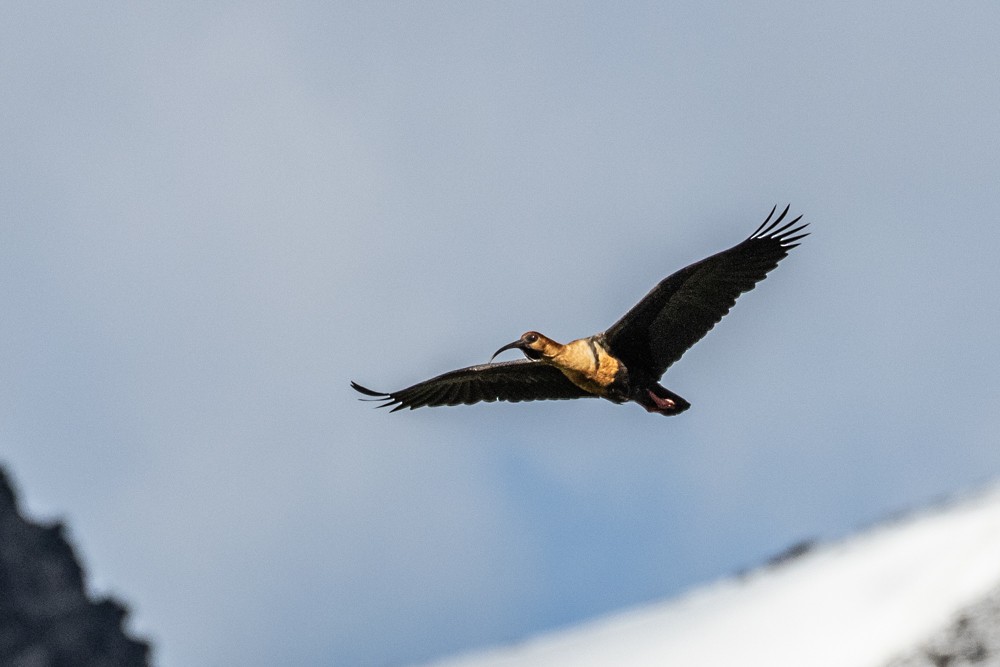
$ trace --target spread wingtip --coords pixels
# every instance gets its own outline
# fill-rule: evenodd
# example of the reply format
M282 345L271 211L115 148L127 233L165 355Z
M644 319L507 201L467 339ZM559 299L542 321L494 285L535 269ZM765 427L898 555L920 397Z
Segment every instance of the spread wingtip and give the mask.
M389 398L389 395L384 393L375 391L367 388L351 380L351 387L360 393L373 397L381 399L385 398Z

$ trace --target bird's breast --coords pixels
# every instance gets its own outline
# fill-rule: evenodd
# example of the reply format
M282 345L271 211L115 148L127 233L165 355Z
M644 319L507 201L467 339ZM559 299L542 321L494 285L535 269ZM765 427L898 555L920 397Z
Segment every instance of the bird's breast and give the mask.
M563 346L560 351L548 361L561 370L566 377L577 386L593 394L616 400L619 394L624 394L622 386L625 382L625 367L618 359L609 353L599 338L593 337L573 341Z

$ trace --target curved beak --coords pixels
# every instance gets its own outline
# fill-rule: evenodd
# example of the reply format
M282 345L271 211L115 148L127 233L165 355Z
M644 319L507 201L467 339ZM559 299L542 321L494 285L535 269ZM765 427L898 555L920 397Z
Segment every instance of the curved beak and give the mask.
M496 356L498 356L502 352L511 349L523 349L523 342L519 339L500 348L493 354L489 362L492 363Z

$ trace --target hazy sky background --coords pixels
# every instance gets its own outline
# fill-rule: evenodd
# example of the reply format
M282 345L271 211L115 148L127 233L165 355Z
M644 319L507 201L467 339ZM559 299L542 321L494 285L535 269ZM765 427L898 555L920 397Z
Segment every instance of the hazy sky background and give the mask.
M0 450L35 517L65 517L96 589L124 597L162 665L394 665L504 641L668 595L758 562L801 538L839 536L888 514L994 478L1000 468L1000 351L996 344L1000 313L1000 4L984 2L606 4L558 3L99 3L7 3L0 27ZM349 380L390 391L457 366L479 363L528 328L564 341L606 328L665 274L744 239L777 202L811 221L814 234L666 375L665 384L694 403L690 412L669 419L601 401L490 405L388 414L355 400Z

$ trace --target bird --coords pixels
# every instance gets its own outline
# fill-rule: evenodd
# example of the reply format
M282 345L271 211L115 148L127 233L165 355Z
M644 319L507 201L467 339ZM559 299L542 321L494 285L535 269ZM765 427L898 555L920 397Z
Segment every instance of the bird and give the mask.
M599 397L617 403L635 402L651 413L669 416L680 414L691 406L687 400L659 384L666 370L703 337L727 314L741 294L754 288L808 233L800 215L786 222L789 205L776 218L777 205L753 234L734 246L683 268L660 281L651 291L605 331L562 344L536 331L527 331L516 340L499 348L488 363L454 370L395 392L377 392L352 381L351 386L368 400L382 401L378 407L392 406L391 412L428 406L447 406L499 401L511 402ZM524 359L493 363L497 355L512 348L522 351Z

